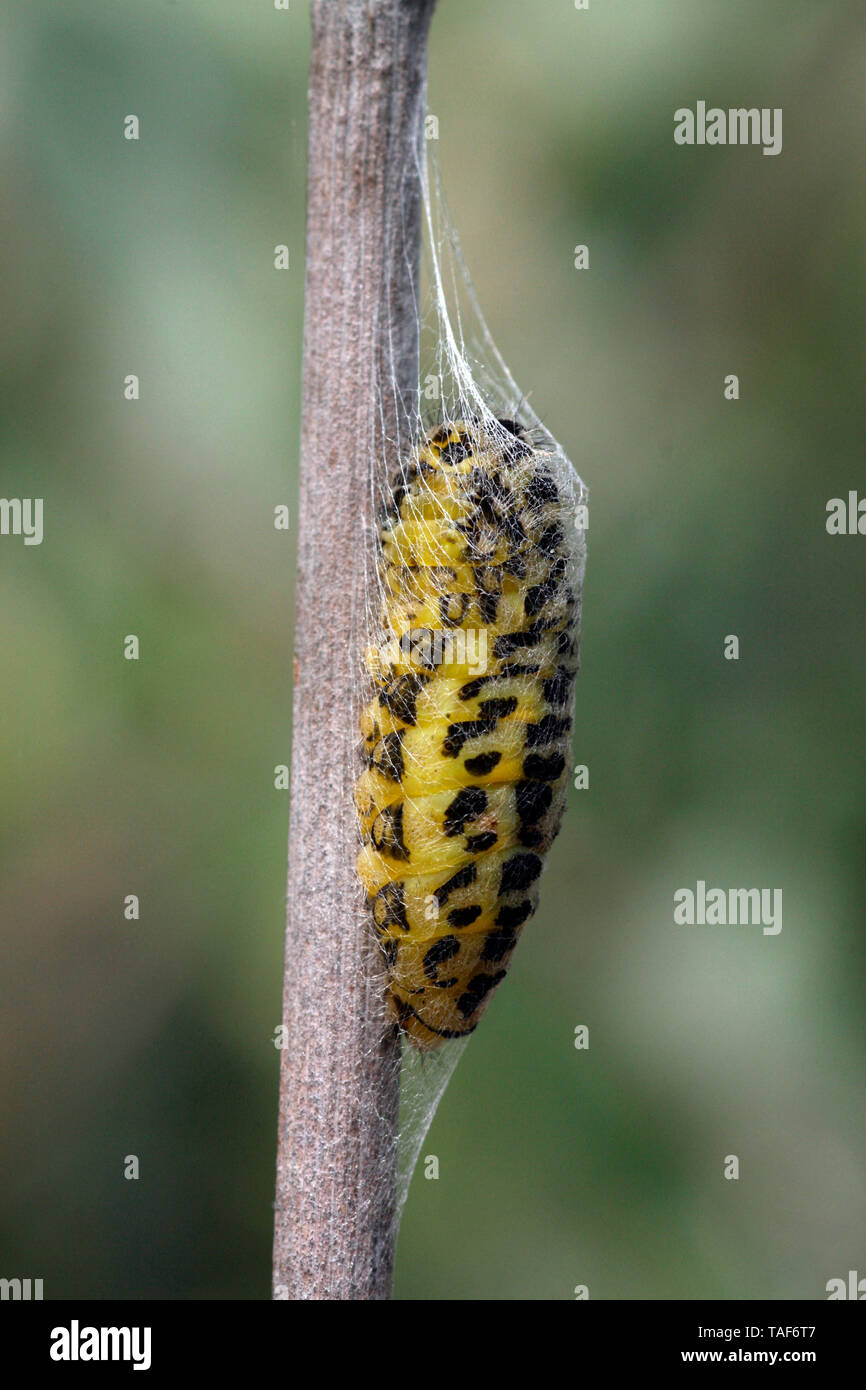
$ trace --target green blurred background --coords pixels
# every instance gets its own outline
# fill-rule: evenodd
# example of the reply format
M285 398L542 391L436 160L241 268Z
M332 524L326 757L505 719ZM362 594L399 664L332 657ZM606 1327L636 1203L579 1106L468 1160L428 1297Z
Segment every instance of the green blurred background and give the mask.
M422 1151L440 1158L439 1181L415 1177L399 1241L398 1298L568 1299L584 1283L593 1298L823 1298L827 1279L866 1268L866 1148L864 1144L864 539L826 535L826 500L863 485L861 400L866 60L861 5L794 0L609 0L579 14L569 0L440 0L431 37L429 109L440 118L439 163L477 292L503 356L592 489L582 671L578 684L575 759L591 769L552 854L542 904L505 985L461 1062ZM0 162L2 166L2 496L45 498L45 543L0 539L0 828L2 832L2 1168L0 1276L43 1277L46 1297L268 1298L288 799L273 787L274 764L290 762L293 535L273 530L273 506L296 500L309 20L302 0L282 14L267 0L13 0L0 25ZM784 889L784 929L674 927L672 893L696 880ZM675 146L673 110L696 103L784 108L784 152ZM137 665L121 659L127 632L142 641ZM740 662L722 659L725 634L740 635ZM123 400L123 377L140 374L141 400ZM141 895L141 921L123 920L127 893ZM273 270L274 244L290 246L290 271ZM121 138L127 113L142 121L138 144ZM723 378L740 375L741 400L724 401ZM573 269L575 244L589 244L590 270ZM140 1155L140 1181L122 1178L128 1153ZM590 1050L574 1050L575 1025L590 1026ZM724 1180L726 1154L740 1156L740 1180Z

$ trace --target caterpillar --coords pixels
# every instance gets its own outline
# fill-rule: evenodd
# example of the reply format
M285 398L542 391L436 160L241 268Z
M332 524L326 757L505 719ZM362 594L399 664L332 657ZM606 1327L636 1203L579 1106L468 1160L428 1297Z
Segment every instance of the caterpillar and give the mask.
M472 1032L505 974L523 927L536 910L543 858L560 828L569 773L574 682L578 666L579 607L570 464L532 439L516 420L447 421L423 439L393 482L378 524L378 577L382 598L381 625L365 656L374 694L361 713L363 768L355 789L362 844L357 867L386 963L388 1004L393 1017L415 1045L426 1050Z

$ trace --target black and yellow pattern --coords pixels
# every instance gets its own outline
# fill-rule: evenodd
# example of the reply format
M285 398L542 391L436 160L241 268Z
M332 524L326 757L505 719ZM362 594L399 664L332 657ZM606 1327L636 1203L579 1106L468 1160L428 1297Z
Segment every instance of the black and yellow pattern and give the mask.
M427 437L397 481L381 521L379 574L383 596L380 641L366 656L377 694L362 712L365 767L355 791L364 844L358 866L388 966L390 1004L400 1025L419 1047L430 1048L474 1030L494 989L504 977L523 926L536 909L543 857L560 828L570 766L573 689L577 666L578 618L570 502L557 480L556 459L534 447L525 431L512 420L444 425Z

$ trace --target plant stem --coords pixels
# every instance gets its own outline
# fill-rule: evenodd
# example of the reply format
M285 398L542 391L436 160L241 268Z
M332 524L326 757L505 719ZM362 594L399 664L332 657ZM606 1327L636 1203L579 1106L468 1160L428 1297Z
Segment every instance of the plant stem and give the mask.
M313 0L309 119L307 247L296 652L284 1017L289 1045L282 1054L275 1214L274 1297L294 1299L380 1299L390 1297L396 1231L394 1198L400 1043L384 1012L382 965L354 874L357 845L352 799L357 760L360 671L375 495L411 425L417 402L420 182L427 33L435 0ZM378 469L377 486L371 488L370 465Z

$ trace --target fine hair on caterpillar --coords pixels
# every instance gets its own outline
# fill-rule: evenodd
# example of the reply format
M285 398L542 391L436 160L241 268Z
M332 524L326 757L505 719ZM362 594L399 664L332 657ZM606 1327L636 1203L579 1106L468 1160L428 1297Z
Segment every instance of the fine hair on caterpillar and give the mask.
M361 715L364 766L355 791L362 843L358 869L387 968L388 1005L393 1016L415 1046L426 1051L474 1031L494 991L504 978L524 925L535 912L544 857L561 825L570 765L573 687L577 669L580 569L572 517L575 493L573 469L548 436L481 408L436 424L401 461L379 511L377 577L378 606L366 660L373 692Z

